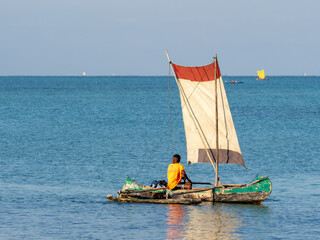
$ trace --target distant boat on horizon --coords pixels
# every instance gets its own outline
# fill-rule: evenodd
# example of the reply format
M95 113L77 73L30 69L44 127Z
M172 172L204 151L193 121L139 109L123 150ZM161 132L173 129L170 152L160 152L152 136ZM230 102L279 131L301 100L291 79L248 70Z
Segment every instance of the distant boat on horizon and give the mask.
M266 76L265 75L263 68L262 70L259 70L257 71L258 77L256 80L267 80Z
M234 84L245 83L242 81L232 80L229 82L225 81L226 84Z

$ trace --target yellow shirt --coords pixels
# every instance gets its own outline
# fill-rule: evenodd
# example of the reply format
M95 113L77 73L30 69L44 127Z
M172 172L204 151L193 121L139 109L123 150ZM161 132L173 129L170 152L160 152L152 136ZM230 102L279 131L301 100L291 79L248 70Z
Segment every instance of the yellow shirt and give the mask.
M170 164L167 171L168 184L167 185L168 188L171 189L175 188L178 183L180 183L180 182L182 178L182 172L184 169L183 165L179 163L173 163L175 164Z

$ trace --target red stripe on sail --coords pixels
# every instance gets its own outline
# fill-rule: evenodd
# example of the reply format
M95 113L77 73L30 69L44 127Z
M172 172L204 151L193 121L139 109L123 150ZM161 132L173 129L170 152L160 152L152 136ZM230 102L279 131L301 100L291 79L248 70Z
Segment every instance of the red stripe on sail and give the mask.
M188 67L177 65L172 63L174 70L178 79L186 79L192 81L196 81L200 82L209 81L215 80L215 78L219 78L221 75L218 63L217 64L217 77L215 77L215 62L205 66L193 67Z

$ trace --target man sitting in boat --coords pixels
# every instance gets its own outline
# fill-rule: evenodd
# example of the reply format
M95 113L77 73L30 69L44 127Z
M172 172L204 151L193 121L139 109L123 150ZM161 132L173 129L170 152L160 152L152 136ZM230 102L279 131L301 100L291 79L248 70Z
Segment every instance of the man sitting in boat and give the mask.
M168 181L167 188L172 190L173 189L191 189L192 187L192 183L190 179L188 178L186 173L182 164L180 164L180 155L176 154L175 154L172 159L172 164L170 164L167 171L167 175ZM181 183L182 178L185 181L183 182L185 183ZM188 181L189 182L185 182L187 179Z

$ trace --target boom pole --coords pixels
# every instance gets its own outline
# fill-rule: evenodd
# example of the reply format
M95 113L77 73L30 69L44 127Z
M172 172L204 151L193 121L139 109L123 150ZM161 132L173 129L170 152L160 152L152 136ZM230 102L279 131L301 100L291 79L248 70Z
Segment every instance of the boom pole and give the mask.
M218 99L217 94L218 96L217 85L217 54L215 54L215 101L216 119L216 160L216 166L215 170L216 174L215 181L215 186L217 187L219 184L218 168L219 154L219 144L218 127Z

